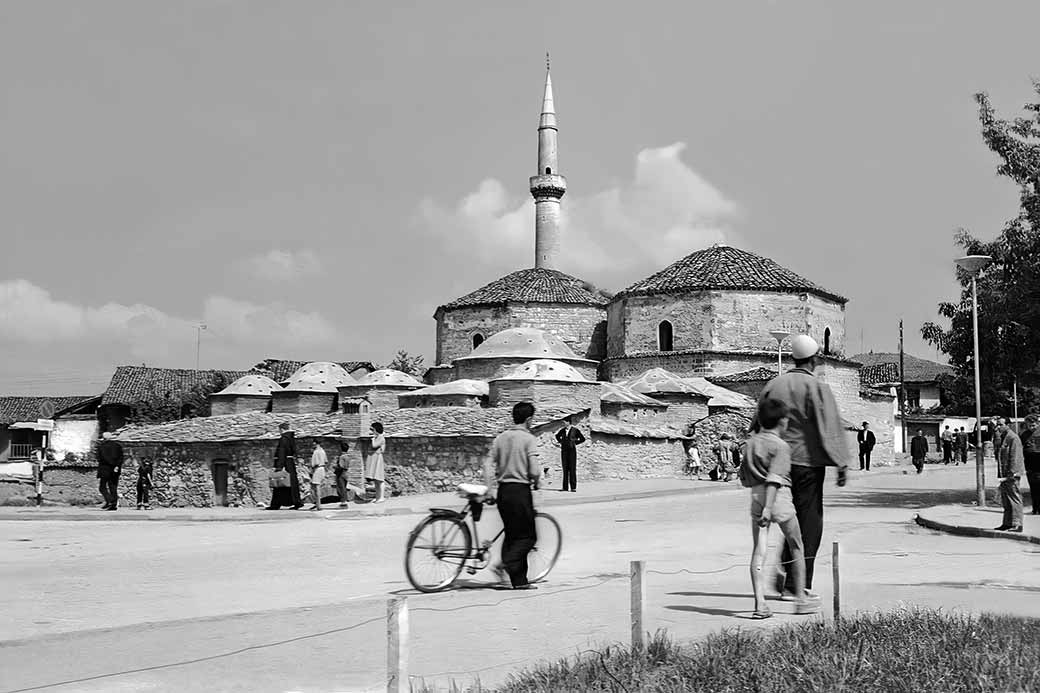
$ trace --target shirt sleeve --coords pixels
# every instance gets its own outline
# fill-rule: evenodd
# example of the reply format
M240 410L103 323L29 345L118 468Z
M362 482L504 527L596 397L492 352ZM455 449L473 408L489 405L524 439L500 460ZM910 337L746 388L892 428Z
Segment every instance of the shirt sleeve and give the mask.
M848 453L840 413L832 391L828 385L822 382L814 389L812 402L816 422L820 437L821 446L832 464L842 468L848 466Z
M526 446L526 454L528 466L528 475L530 480L534 481L540 478L542 472L540 464L536 438L532 435Z
M780 486L785 485L790 475L791 465L790 451L789 446L785 444L774 446L769 462L768 471L765 481L767 484L772 483Z
M496 439L489 454L485 459L484 464L484 472L485 484L490 492L493 486L497 476L497 466L499 450L499 441Z

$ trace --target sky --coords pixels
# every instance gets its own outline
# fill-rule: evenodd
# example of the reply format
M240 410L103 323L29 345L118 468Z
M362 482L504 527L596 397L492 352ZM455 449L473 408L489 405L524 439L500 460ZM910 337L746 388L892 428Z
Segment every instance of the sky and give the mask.
M534 261L533 205L526 182L536 169L536 137L547 51L551 51L561 170L566 177L561 270L615 292L716 241L764 255L847 298L847 353L897 350L899 319L905 320L906 351L929 359L937 355L918 335L940 301L956 297L953 232L960 226L989 239L1017 212L1018 190L996 174L998 159L982 144L973 93L986 90L1003 116L1021 116L1040 70L1035 40L1040 4L1032 0L983 3L793 0L614 3L382 2L281 1L6 0L0 11L0 394L92 394L102 392L116 365L246 369L264 358L389 361L399 348L433 359L436 307Z

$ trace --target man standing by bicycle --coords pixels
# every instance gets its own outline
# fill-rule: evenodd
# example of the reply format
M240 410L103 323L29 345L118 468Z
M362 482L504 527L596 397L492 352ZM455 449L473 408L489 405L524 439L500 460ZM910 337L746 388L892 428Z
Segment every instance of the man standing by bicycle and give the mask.
M504 538L501 555L501 565L494 569L504 583L507 576L512 589L535 589L534 585L529 584L527 575L528 567L527 557L536 542L535 513L531 487L540 488L541 472L537 449L537 440L530 430L535 408L530 402L520 402L513 406L512 415L514 425L495 438L490 456L485 463L485 479L490 494L493 481L497 483L497 504L504 528Z

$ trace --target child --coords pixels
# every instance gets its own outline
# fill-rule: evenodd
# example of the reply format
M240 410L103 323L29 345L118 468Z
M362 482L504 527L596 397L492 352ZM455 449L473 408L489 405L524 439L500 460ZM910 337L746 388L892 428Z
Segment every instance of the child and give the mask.
M794 583L795 614L817 613L819 605L805 595L805 563L800 528L792 501L790 471L791 465L789 445L780 438L780 433L786 428L788 411L786 404L770 397L759 404L757 419L760 430L748 439L743 463L740 468L740 478L743 485L750 488L753 548L750 564L750 571L755 603L754 619L764 619L773 616L764 598L763 566L768 540L769 525L773 522L779 524L792 556L790 568Z
M340 501L339 505L343 508L348 507L348 503L352 496L352 492L348 484L349 456L348 457L349 445L348 441L344 439L341 442L341 451L336 460L335 465L335 476L337 491Z
M149 495L153 485L153 466L150 458L144 457L139 464L137 472L138 473L137 486L137 509L151 509Z
M697 480L701 480L701 469L702 465L698 447L696 442L692 442L687 451L686 472L689 474L696 474Z
M327 456L323 448L320 444L316 444L311 459L310 483L313 500L313 506L308 510L317 511L321 511L321 486L324 481L326 473Z

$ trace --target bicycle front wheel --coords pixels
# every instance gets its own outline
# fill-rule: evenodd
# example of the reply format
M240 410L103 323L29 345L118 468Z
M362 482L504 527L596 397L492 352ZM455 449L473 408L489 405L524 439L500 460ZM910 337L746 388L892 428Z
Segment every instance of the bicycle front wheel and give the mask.
M463 520L454 517L440 516L429 516L413 530L408 540L405 559L406 576L413 587L422 592L437 592L450 587L460 574L470 556L471 546L470 530Z
M529 582L537 582L544 579L554 567L562 548L562 533L558 522L552 516L542 512L536 512L535 521L537 538L535 546L528 555L528 576Z

